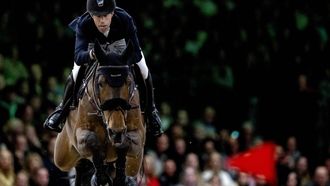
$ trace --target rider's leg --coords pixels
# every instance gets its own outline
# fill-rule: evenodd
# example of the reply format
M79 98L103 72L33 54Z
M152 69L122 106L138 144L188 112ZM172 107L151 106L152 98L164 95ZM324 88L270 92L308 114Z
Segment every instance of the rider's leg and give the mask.
M63 126L60 124L64 122L69 112L70 107L73 99L75 86L75 82L77 78L79 71L80 67L75 64L73 69L72 72L67 79L64 91L63 99L59 106L58 106L52 114L50 114L44 123L44 127L49 130L57 132L61 132L63 127Z
M145 81L147 98L147 101L146 114L148 122L147 121L148 127L148 131L154 136L160 136L163 132L161 125L161 120L159 116L158 110L156 108L154 98L154 91L151 74L149 72L147 80L146 78Z
M156 136L160 136L163 132L161 125L161 120L159 116L159 114L156 108L154 100L154 90L153 85L152 78L144 59L143 52L142 55L142 59L141 61L137 63L138 69L135 71L139 71L136 73L138 78L143 79L143 81L139 80L137 80L140 86L144 87L144 90L140 92L146 93L145 94L146 100L145 99L146 108L145 108L147 120L147 130L151 135Z

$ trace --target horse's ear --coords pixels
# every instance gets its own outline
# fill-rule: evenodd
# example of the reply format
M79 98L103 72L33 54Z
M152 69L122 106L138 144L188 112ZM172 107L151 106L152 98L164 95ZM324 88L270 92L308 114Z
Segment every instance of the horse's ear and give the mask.
M105 61L106 61L106 53L101 46L100 42L96 39L95 41L94 48L95 55L99 63L101 63Z
M122 59L126 62L128 62L134 55L134 48L133 43L129 40L126 48L123 52L122 55Z

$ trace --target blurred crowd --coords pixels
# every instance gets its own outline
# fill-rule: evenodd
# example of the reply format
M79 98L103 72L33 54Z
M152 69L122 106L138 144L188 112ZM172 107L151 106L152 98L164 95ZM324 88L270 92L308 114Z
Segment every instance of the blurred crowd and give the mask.
M128 11L133 17L136 23L141 44L154 80L157 106L160 110L166 134L154 141L147 141L144 166L146 177L142 181L147 185L226 185L266 185L265 180L230 168L226 163L226 158L269 140L274 141L277 145L277 175L278 185L329 185L330 159L330 53L329 37L330 2L323 0L315 2L303 0L287 1L266 1L202 0L185 1L175 0L153 1L139 1L117 0L117 4ZM63 0L39 1L24 1L13 0L1 2L0 10L0 186L25 185L69 185L72 173L62 172L55 167L52 160L56 134L44 130L42 124L47 115L58 105L62 98L65 79L70 72L73 62L74 34L67 25L76 17L85 12L85 2L74 0L69 4Z

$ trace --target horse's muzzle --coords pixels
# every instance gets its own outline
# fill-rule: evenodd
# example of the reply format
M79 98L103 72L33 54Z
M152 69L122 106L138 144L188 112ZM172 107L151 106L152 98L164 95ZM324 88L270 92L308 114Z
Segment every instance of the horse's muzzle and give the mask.
M127 129L126 128L118 131L116 131L112 129L108 128L109 133L109 137L113 145L118 148L125 147L125 143L124 143L126 140Z

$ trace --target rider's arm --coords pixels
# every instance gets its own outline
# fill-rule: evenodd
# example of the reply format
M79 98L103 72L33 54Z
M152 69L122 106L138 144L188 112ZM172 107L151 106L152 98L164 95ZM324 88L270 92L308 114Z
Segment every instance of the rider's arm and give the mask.
M71 23L70 22L70 27L75 31L76 35L75 44L74 59L76 64L80 66L84 64L89 63L95 59L89 46L89 44L92 40L92 36L95 35L94 32L93 26L94 24L92 19L88 13L87 12L83 14L83 15L76 19Z
M132 43L134 48L135 54L136 63L140 70L142 76L144 80L147 79L149 72L149 70L146 63L145 58L141 49L140 46L137 34L137 29L132 18L130 17L128 18L130 18L128 22L128 37Z
M89 63L95 59L91 50L88 50L88 47L89 41L84 35L81 31L78 30L76 33L75 49L75 53L74 58L77 65L82 65L88 63Z

